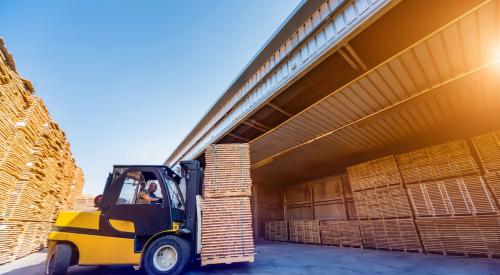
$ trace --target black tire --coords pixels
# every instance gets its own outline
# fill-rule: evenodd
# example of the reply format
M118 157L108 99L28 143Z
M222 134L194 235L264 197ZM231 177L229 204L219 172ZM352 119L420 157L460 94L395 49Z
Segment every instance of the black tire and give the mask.
M149 246L144 257L143 264L145 271L150 275L154 275L158 274L165 275L175 275L180 274L191 259L192 250L190 242L186 240L176 236L168 235L169 236L164 236L157 239ZM165 247L174 248L177 256L175 264L167 270L161 270L157 268L154 261L155 255L160 249Z
M65 275L70 265L72 254L72 247L68 244L56 244L47 259L46 264L45 275Z

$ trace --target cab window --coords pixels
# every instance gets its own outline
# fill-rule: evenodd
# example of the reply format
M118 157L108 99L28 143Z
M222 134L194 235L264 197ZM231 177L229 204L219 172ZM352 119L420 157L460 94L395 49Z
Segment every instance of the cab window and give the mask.
M138 189L141 176L141 172L127 172L127 175L125 179L118 199L116 203L119 204L134 204L136 200L136 193Z

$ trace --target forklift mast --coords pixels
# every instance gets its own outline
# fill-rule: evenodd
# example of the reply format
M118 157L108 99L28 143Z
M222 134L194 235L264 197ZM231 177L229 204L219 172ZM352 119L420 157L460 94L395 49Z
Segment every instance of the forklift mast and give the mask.
M181 161L180 164L182 173L182 177L186 180L186 187L185 210L185 223L183 229L188 229L191 233L191 240L193 244L196 244L197 236L197 204L196 199L197 195L201 195L203 186L203 176L202 169L199 162L195 160L190 160L188 161Z

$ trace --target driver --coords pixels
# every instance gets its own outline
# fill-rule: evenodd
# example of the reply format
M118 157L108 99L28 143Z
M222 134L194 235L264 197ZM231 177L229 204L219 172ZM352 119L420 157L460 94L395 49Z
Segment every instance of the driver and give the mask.
M153 183L150 183L148 188L147 189L143 189L139 192L138 197L138 203L142 203L143 204L148 203L152 203L156 202L160 200L155 194L155 193L157 189L157 185L155 182L151 182Z

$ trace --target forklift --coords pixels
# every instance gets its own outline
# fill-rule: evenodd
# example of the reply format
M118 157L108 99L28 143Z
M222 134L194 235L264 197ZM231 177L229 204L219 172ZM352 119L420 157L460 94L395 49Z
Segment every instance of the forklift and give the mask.
M161 165L115 165L107 180L98 209L94 211L66 211L59 214L48 238L48 252L46 262L45 274L50 275L66 274L68 268L73 265L132 265L136 270L143 269L149 274L180 274L187 264L195 261L201 250L200 230L201 230L200 208L203 180L203 172L198 160L180 162L180 176L168 167ZM151 201L141 200L141 194L147 194Z

